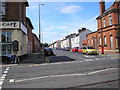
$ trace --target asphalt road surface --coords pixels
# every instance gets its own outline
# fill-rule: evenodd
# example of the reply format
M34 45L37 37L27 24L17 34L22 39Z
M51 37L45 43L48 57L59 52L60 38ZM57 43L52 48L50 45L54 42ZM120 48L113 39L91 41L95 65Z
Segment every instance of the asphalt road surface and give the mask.
M15 64L1 65L2 71L0 82L0 88L44 88L118 88L118 82L120 78L118 77L119 67L118 62L120 58L119 56L112 56L92 55L88 55L66 51L58 50L54 50L55 55L53 56L47 56L45 59L46 63L40 64L29 63L21 64Z

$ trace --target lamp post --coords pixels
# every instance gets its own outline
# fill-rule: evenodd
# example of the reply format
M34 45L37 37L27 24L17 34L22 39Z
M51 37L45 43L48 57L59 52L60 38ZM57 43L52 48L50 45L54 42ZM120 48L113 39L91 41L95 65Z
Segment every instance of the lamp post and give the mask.
M40 18L41 20L40 15L41 15L40 10L40 6L43 6L45 4L39 4L39 37L40 49L40 54L41 52L41 25Z

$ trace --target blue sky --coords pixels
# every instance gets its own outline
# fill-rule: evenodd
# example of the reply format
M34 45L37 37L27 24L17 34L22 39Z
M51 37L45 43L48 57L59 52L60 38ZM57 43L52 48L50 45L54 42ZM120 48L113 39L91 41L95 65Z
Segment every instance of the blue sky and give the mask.
M40 4L44 3L46 5L42 6L41 7L41 24L42 42L52 43L53 42L60 39L63 39L66 35L77 32L79 28L85 27L90 30L92 31L96 31L97 29L97 23L96 18L99 14L99 2L29 2L29 7L27 9L27 18L28 16L31 20L34 27L33 33L34 32L38 37L39 23L39 8L38 4ZM106 8L107 8L112 5L113 2L106 2Z

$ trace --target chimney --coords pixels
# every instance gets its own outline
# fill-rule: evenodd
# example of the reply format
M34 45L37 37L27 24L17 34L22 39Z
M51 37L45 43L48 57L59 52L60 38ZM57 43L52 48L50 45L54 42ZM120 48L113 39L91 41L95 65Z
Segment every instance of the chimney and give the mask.
M100 15L102 15L105 11L105 2L106 1L102 0L99 2L100 8Z

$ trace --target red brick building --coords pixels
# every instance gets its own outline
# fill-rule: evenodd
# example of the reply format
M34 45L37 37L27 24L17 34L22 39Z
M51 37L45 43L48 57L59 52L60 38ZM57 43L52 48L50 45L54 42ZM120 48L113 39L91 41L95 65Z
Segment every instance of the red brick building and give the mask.
M28 42L28 54L34 53L33 52L33 39L32 34L33 36L32 31L34 28L31 21L27 16L26 19L27 22L26 23L27 27L28 31L27 29Z
M35 52L39 52L40 50L40 45L38 37L37 38L36 34L32 33L32 38L33 48L32 46L34 54Z
M115 1L112 5L112 6L107 9L105 9L105 2L102 0L101 1L100 3L99 1L100 9L100 15L95 19L97 19L98 29L97 31L89 34L87 34L87 45L90 46L94 46L97 50L98 48L100 52L103 53L109 52L112 53L116 53L120 52L120 2Z

